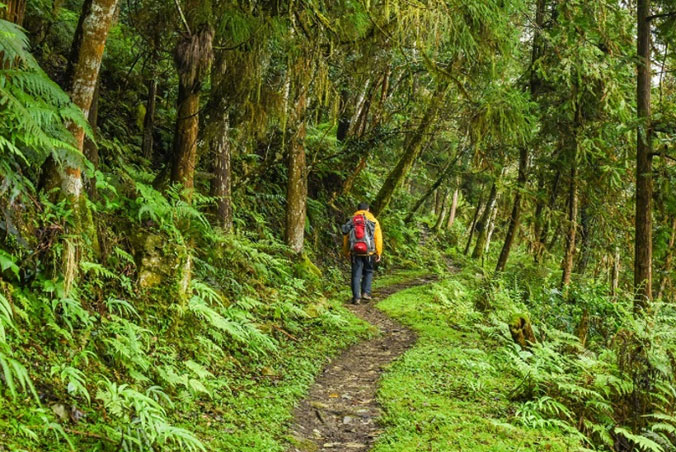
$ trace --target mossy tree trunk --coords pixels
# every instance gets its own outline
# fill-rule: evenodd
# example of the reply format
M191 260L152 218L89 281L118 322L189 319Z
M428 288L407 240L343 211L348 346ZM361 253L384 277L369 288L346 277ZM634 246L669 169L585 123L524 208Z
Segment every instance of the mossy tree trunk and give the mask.
M154 136L154 124L156 107L157 87L157 78L152 74L150 79L147 83L148 91L148 96L146 102L146 112L144 117L143 128L142 153L145 158L149 160L153 160Z
M84 4L73 48L74 57L70 70L70 96L73 103L83 110L85 117L89 117L98 81L99 72L108 33L113 21L117 5L117 0L92 0ZM63 255L64 288L68 293L76 277L81 251L78 237L86 237L92 242L88 245L98 254L98 241L83 189L83 176L84 162L79 155L68 154L59 167L55 166L62 193L71 203L75 220L72 227L66 232L73 238L66 240ZM73 135L76 148L84 152L85 130L74 123L70 123L66 126Z
M483 252L487 252L489 249L494 230L495 230L497 216L498 214L499 208L496 206L493 210L492 214L489 221L488 229L485 247Z
M463 254L467 255L471 246L473 235L476 228L476 224L481 212L483 200L483 192L480 196L474 213L473 218L468 231L468 240L464 249Z
M518 314L513 316L509 323L509 329L513 340L525 350L528 349L537 342L534 334L529 316L525 314Z
M513 206L509 221L504 243L496 265L496 271L503 271L505 267L516 235L520 225L522 206L522 193L525 189L528 181L528 162L529 154L527 146L523 145L520 149L519 154L519 163L517 181ZM532 98L536 97L540 82L535 71L535 64L542 55L543 51L541 32L544 24L544 20L546 4L546 0L537 0L536 7L535 24L532 41L529 90Z
M4 0L5 8L0 10L0 18L7 21L12 22L18 25L23 25L27 0Z
M307 186L308 172L305 149L307 100L309 84L307 77L310 71L311 63L307 58L301 57L295 65L290 68L297 77L293 87L294 97L294 105L291 110L289 120L292 125L288 149L287 169L288 173L286 205L285 239L287 244L295 253L301 254L304 248L304 237L306 217L308 184Z
M437 220L433 228L433 231L438 234L441 230L442 226L444 223L448 213L449 207L449 193L448 189L444 189L440 196L441 198L441 203L440 210L438 214Z
M551 213L555 206L559 193L559 185L561 177L561 171L557 168L554 175L549 193L549 199L546 207L541 200L536 207L535 216L536 221L535 232L535 240L534 261L539 262L546 249L546 244L551 224Z
M98 119L100 88L100 83L97 83L94 94L88 117L88 121L91 127L93 135L93 139L85 136L83 152L86 158L91 162L95 169L99 169L100 158L99 156L98 147L95 141L98 135L98 126L97 128ZM98 195L96 188L95 179L92 177L88 177L84 180L87 193L90 199L96 199Z
M416 202L406 218L406 221L410 221L423 204L435 193L434 208L434 214L438 215L440 210L440 205L442 200L441 191L439 188L451 173L455 163L457 161L457 157L452 159L446 164L433 184L429 188ZM456 200L457 202L457 195Z
M576 152L573 152L569 177L568 209L566 225L566 239L564 251L564 256L562 262L562 274L561 287L564 288L570 284L573 268L576 246L577 220L578 205L577 182L577 165L575 161Z
M635 254L634 265L635 311L643 310L652 301L652 196L653 192L652 169L652 135L650 118L651 114L650 100L651 96L651 49L650 0L637 0L637 53L638 57L637 66L637 114L638 118L637 137L636 189L635 220Z
M668 244L668 249L663 268L662 275L658 290L657 297L661 299L664 295L669 277L672 270L672 266L674 251L674 247L676 244L676 217L672 223L672 228L670 238Z
M216 222L226 231L231 231L233 224L232 189L232 145L230 139L230 120L229 99L226 87L226 80L228 76L225 55L220 51L216 56L215 63L212 68L210 101L208 106L209 114L209 139L213 155L213 169L214 177L211 184L211 195L217 198L216 205Z
M186 195L189 199L194 186L194 176L197 152L197 142L199 127L199 114L200 96L203 82L207 76L213 57L212 46L214 31L208 24L198 24L194 33L186 35L180 39L174 51L174 57L179 77L179 86L177 104L177 115L173 147L173 155L171 173L171 182L181 184L186 190ZM192 5L196 8L200 5Z
M437 87L430 100L426 111L415 132L408 137L404 144L404 152L394 169L390 172L383 185L379 191L372 206L372 212L377 216L383 212L391 200L394 193L401 185L407 176L414 163L422 151L425 137L434 122L440 108L444 101L447 85L440 82Z
M451 229L453 225L455 220L458 203L459 195L459 188L455 188L452 199L451 207L448 219L447 226L446 224L447 229Z
M497 181L494 181L492 185L488 200L487 201L486 206L475 228L478 233L477 239L472 256L475 259L479 259L483 254L485 248L487 236L487 229L492 212L495 207L497 196Z

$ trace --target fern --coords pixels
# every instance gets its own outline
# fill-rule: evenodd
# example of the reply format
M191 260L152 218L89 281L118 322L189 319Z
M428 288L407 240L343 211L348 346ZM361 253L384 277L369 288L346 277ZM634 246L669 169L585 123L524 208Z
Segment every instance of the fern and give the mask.
M637 435L622 427L618 426L614 428L614 432L619 435L625 438L635 445L641 450L649 452L664 452L664 448L654 441L642 435Z

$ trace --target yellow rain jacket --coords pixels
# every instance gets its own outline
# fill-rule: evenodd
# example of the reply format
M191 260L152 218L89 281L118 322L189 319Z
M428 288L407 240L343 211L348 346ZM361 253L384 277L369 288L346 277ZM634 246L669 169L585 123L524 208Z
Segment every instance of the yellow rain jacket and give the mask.
M357 210L353 215L353 217L357 215L363 214L369 220L375 223L374 239L375 245L375 253L371 253L370 255L376 254L380 257L382 255L383 243L383 239L381 230L380 225L378 221L373 214L368 211L364 210ZM343 235L343 252L346 257L350 257L350 250L349 235Z

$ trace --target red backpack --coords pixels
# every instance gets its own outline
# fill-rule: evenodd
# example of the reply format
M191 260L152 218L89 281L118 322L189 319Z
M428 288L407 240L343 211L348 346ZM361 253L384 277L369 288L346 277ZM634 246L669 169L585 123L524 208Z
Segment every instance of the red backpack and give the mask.
M344 234L349 234L350 246L351 252L357 255L367 255L372 254L375 250L374 239L375 227L375 223L371 221L363 214L357 214L347 223L342 228Z

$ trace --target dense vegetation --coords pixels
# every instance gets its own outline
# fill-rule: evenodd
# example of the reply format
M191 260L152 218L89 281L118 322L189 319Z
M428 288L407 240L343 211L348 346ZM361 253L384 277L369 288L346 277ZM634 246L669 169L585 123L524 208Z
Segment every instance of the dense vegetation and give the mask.
M676 58L676 3L672 0L304 0L300 1L156 0L0 0L0 450L283 450L290 411L328 357L371 331L342 306L345 263L340 257L340 226L359 200L368 200L383 226L386 250L381 270L406 269L441 275L438 283L392 296L381 307L420 332L420 343L388 372L380 392L386 429L376 451L453 447L472 450L552 449L669 451L676 449L676 269L674 263L676 236Z

